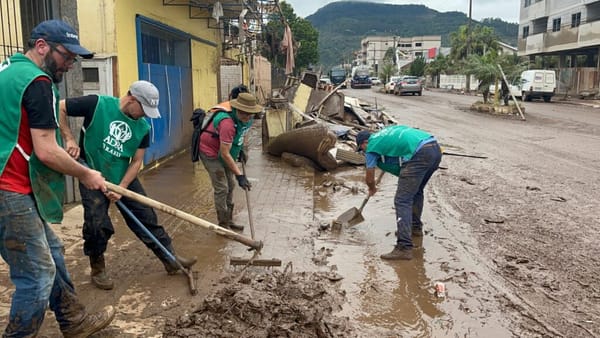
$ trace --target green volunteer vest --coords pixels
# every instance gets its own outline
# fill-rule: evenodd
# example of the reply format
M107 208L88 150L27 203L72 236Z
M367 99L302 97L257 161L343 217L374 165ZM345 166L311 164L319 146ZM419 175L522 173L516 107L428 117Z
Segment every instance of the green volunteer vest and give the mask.
M232 142L230 153L234 160L236 161L243 146L244 138L245 134L249 131L253 121L252 117L248 122L249 123L244 123L237 119L236 113L236 109L232 107L232 112L218 112L213 121L213 126L216 130L219 123L224 119L228 118L232 118L234 121L236 133ZM220 155L219 153L219 158L223 164L224 163Z
M107 181L115 184L119 184L127 169L144 136L148 133L150 126L146 120L142 118L135 120L120 111L119 98L99 95L97 105L92 120L89 125L84 131L84 144L86 160L90 167L101 172Z
M424 140L430 138L432 135L426 132L406 126L399 125L397 126L389 126L376 133L372 134L367 145L367 152L373 152L381 155L393 157L399 157L405 161L413 157L419 144ZM398 176L400 172L400 165L385 164L380 160L377 165L382 170Z
M21 103L25 90L34 79L43 76L52 81L39 67L23 54L17 53L0 64L0 119L0 173L3 172L10 156L17 146L19 128L21 121ZM29 174L31 185L39 214L44 221L51 223L58 223L62 221L63 215L62 205L64 198L65 188L64 175L48 167L40 161L34 153L22 155L28 160ZM58 106L59 96L57 88L53 84L54 100L54 113L58 126L59 116L59 110ZM57 142L61 147L63 142L58 128L55 132Z

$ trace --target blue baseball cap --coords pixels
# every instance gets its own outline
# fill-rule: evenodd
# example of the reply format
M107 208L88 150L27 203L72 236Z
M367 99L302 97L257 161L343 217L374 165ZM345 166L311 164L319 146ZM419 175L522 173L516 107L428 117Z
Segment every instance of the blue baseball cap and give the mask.
M360 147L364 141L368 140L371 135L371 134L369 131L363 130L364 131L360 131L356 136L357 149L357 153L361 151Z
M82 57L88 59L93 57L93 53L80 45L78 33L72 26L61 20L49 20L39 23L32 31L30 37L32 39L43 39L49 42L60 44L66 48L71 53L80 55Z

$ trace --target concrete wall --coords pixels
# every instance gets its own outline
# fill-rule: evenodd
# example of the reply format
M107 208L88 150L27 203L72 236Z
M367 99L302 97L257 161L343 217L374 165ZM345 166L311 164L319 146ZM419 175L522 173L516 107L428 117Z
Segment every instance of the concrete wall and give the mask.
M232 88L236 87L238 85L243 83L242 74L242 66L238 64L233 65L222 65L221 68L220 80L221 92L220 102L226 101L228 100L228 96Z
M254 63L253 61L254 69L254 92L260 103L264 104L266 100L270 95L272 87L271 82L271 64L265 57L259 56L254 56Z

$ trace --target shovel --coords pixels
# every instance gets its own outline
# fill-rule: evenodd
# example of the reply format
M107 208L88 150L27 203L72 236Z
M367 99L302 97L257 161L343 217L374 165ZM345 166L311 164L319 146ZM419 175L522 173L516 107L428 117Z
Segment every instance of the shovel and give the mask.
M256 250L261 250L263 246L263 243L239 234L228 229L219 226L170 206L157 201L145 196L141 195L122 187L106 181L106 187L110 190L134 200L138 202L156 209L209 230L227 238L234 240Z
M364 217L362 216L362 212L370 197L368 193L361 205L358 209L354 207L346 211L337 218L334 222L338 224L356 224L364 221ZM377 178L376 185L380 182L385 172L383 170Z
M159 248L167 258L169 262L176 265L178 269L182 271L187 277L189 285L190 292L192 295L196 295L198 291L195 284L195 279L192 270L184 267L168 249L163 246L160 242L141 222L122 201L118 200L116 203L136 224L140 228Z

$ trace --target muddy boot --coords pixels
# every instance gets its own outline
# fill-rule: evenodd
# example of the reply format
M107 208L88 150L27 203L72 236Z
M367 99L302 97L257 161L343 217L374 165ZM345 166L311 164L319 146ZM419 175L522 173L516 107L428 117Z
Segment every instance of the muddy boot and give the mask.
M380 256L382 259L389 260L411 260L413 257L412 249L401 248L396 246L390 253L384 254Z
M223 212L220 212L218 209L217 212L218 225L223 228L228 229L230 230L228 217L228 213L227 211Z
M227 220L227 224L230 229L236 231L242 231L244 230L244 226L240 225L234 223L232 219L234 205L233 204L229 206L228 205Z
M173 249L171 245L165 248L167 248L181 265L182 266L187 269L190 269L197 261L197 257L192 257L190 258L179 255L176 254ZM172 275L176 274L179 270L178 265L171 261L166 257L161 258L166 271L168 275Z
M104 255L102 254L98 256L89 256L91 269L91 281L97 288L105 290L109 290L113 289L114 285L113 281L110 278L106 273L105 268L105 264Z
M95 333L103 329L109 325L113 319L115 315L115 309L110 305L105 307L100 311L96 313L90 314L86 314L82 321L76 325L62 330L62 333L65 338L86 338Z

